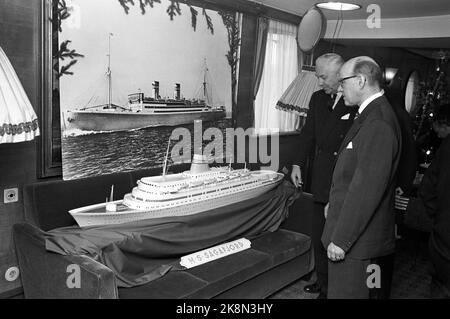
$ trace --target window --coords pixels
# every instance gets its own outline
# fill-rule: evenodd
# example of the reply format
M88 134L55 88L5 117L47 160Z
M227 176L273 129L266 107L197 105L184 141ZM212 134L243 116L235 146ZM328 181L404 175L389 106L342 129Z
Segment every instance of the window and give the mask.
M275 107L278 100L296 77L298 72L297 44L296 39L297 27L292 24L271 20L270 19L267 40L264 67L260 85L255 102L255 132L260 133L278 131L294 131L295 127L296 115L281 111Z
M405 91L405 105L407 112L411 114L415 114L417 105L417 101L419 85L419 75L417 71L413 71L409 76Z

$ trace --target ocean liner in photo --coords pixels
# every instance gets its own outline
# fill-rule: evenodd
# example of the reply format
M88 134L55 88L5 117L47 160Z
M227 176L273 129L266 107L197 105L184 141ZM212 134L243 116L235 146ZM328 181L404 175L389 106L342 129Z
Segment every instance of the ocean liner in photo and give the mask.
M265 170L250 171L246 168L234 170L230 167L210 167L206 156L195 154L189 171L177 174L166 174L167 156L162 175L158 176L145 177L139 180L136 187L121 200L102 203L74 209L69 211L80 227L110 225L155 218L192 215L246 200L263 194L279 185L283 179L284 175L273 171Z
M167 126L175 126L185 124L191 124L196 120L200 120L205 122L218 120L225 117L225 109L222 107L212 107L207 104L205 100L189 100L181 99L179 94L180 90L180 85L176 84L177 94L174 99L162 99L158 97L159 84L156 80L153 84L154 88L154 93L153 97L147 97L142 93L129 94L128 99L128 103L127 107L120 106L110 103L103 105L78 109L79 110L68 111L67 116L68 126L86 131L116 131L136 129L148 127Z
M127 104L122 106L112 103L112 82L111 55L108 53L108 68L106 73L108 89L108 100L105 104L86 106L68 111L64 116L65 129L78 129L84 131L104 132L129 130L149 127L168 126L176 126L184 124L191 124L198 119L205 122L219 120L226 116L225 106L213 107L211 93L207 79L208 68L205 60L201 92L198 98L186 99L181 97L181 84L175 83L174 95L173 98L161 98L160 93L159 80L152 83L153 89L153 93L151 97L147 96L141 92L129 94Z

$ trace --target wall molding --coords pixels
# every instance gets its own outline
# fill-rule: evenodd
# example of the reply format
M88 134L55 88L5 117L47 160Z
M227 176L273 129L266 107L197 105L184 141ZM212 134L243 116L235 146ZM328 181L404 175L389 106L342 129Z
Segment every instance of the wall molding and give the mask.
M334 37L338 39L382 39L429 38L443 38L450 37L450 15L443 15L439 16L416 17L408 18L386 19L381 18L381 27L370 29L367 25L367 20L344 20L338 36ZM338 20L328 20L327 27L324 39L333 39L333 34Z

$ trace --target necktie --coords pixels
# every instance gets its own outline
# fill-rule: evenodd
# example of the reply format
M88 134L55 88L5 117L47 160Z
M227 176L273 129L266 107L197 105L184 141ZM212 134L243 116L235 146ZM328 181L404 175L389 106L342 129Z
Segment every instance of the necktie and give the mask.
M334 99L333 95L330 95L330 99L328 99L327 106L330 112L333 110Z

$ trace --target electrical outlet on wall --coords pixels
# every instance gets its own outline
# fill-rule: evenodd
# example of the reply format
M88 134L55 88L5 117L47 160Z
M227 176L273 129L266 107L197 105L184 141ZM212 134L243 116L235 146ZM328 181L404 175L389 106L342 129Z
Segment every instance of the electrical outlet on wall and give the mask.
M12 188L10 189L5 189L4 192L4 202L5 204L9 203L13 203L18 201L18 188Z

